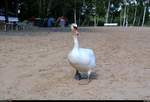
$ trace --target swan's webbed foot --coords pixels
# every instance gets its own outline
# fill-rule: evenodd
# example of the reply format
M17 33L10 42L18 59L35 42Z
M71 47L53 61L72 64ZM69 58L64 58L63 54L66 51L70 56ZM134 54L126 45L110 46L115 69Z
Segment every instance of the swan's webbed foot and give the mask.
M76 73L74 77L76 80L81 80L81 76L79 72L78 71L77 69L76 72Z
M79 82L79 85L88 85L91 81L91 72L88 72L88 75L85 77L83 77L87 80L83 80Z

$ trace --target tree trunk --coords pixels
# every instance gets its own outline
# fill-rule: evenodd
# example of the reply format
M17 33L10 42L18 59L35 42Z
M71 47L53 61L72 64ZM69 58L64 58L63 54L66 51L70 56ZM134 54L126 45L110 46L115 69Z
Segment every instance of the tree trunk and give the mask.
M5 2L4 1L5 5L5 23L6 23L10 22L8 20L8 0L4 0ZM5 31L7 31L7 24L5 24Z
M123 13L121 9L120 16L120 26L122 26L122 13Z
M126 20L126 7L127 9L126 4L124 10L124 15L123 26L125 26Z
M8 23L8 0L4 0L5 2L5 22Z
M43 16L41 17L46 17L46 12L47 14L46 9L46 0L43 0L43 7L42 5L43 9Z
M51 15L50 14L52 2L52 0L48 0L47 11L47 16Z
M95 28L97 24L96 23L96 16L94 16L94 26Z
M109 12L110 8L110 0L109 0L108 5L107 11L106 14L106 18L105 23L108 23Z
M141 14L138 18L138 26L140 26L141 20Z
M42 12L42 0L39 0L39 17L41 17L41 12L42 14L41 10Z
M145 5L144 10L142 21L142 27L143 27L145 20L145 16L147 7Z
M79 19L78 17L79 21L79 26L80 24L81 20L80 22L81 19L80 16L81 16L79 12Z
M137 11L137 6L136 6L134 14L133 25L134 27L135 24Z
M76 7L74 10L74 23L76 23Z
M76 0L74 0L74 23L77 23L76 20L77 19L76 14Z
M126 28L128 25L128 17L129 11L129 7L127 5L126 11L127 9L126 14Z

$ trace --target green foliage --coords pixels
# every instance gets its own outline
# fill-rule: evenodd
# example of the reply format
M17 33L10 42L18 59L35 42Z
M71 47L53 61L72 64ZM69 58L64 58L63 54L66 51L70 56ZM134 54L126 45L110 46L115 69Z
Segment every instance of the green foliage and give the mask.
M17 0L19 5L20 3L21 5L19 6L21 13L20 11L19 17L22 21L27 19L31 17L32 16L34 16L38 18L46 18L50 16L52 16L56 19L62 15L66 17L70 23L74 22L74 10L76 10L76 15L77 23L84 26L87 25L87 26L92 25L93 27L94 23L94 17L96 17L96 24L99 25L103 25L106 20L106 15L108 7L109 0ZM117 23L121 25L123 24L124 20L127 20L128 21L128 25L134 25L141 26L143 18L144 9L145 5L147 7L145 17L145 24L147 24L148 26L150 19L150 14L148 11L148 7L150 7L150 2L145 3L145 1L149 1L147 0L136 0L137 2L137 4L131 4L131 1L134 1L132 0L110 0L111 6L109 7L110 11L108 13L108 22L112 23L113 22ZM122 9L119 11L117 11L120 6L121 5ZM125 1L128 2L129 5L127 5L126 6ZM5 0L7 1L7 3L12 1L9 0ZM86 9L85 10L83 14L83 12L82 8ZM96 10L92 8L95 6L96 8ZM11 9L8 6L7 10ZM85 4L88 7L86 8L85 8ZM126 15L123 14L127 13L126 14ZM126 11L125 9L126 7Z

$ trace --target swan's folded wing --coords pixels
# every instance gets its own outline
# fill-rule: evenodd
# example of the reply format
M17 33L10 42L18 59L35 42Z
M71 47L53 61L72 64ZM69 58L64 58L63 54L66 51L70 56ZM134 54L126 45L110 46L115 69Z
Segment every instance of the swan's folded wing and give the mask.
M87 49L81 48L79 49L80 59L79 60L82 65L87 65L89 67L95 67L96 66L95 61L95 57L94 53L92 49Z
M92 49L89 49L89 51L90 55L89 53L90 60L89 67L94 68L96 67L96 62L95 64L96 60L95 55Z

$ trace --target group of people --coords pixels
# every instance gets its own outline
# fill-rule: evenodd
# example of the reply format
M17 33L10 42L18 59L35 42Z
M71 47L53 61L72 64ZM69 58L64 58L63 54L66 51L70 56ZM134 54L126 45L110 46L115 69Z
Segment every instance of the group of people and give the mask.
M53 24L57 24L61 27L65 27L67 23L67 21L66 17L62 16L60 17L58 17L56 21L53 17L49 17L47 21L48 28L49 27L51 27L55 25Z
M49 17L42 20L40 19L37 20L33 15L30 19L29 17L29 21L32 22L33 25L38 26L47 27L51 27L58 26L63 27L67 26L67 22L68 22L66 18L66 17L63 16L59 17L56 19L51 16L49 16ZM39 21L40 21L40 22L39 23Z

